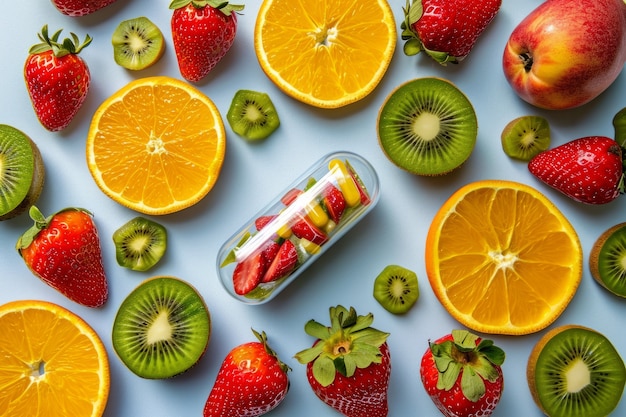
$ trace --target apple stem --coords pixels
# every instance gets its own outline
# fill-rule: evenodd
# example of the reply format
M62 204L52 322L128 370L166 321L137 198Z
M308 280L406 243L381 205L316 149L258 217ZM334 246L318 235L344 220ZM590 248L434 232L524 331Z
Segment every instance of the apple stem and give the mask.
M529 72L532 67L533 63L533 61L532 56L527 52L525 52L521 54L520 53L519 57L522 62L523 62L525 71Z

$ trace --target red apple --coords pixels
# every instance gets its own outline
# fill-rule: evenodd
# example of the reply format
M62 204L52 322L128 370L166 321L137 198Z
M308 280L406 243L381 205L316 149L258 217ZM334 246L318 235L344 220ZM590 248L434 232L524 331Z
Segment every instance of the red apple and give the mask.
M626 61L626 0L547 0L525 17L511 33L503 54L503 69L507 81L522 99L540 108L556 110L578 107L594 99L609 87L619 75Z

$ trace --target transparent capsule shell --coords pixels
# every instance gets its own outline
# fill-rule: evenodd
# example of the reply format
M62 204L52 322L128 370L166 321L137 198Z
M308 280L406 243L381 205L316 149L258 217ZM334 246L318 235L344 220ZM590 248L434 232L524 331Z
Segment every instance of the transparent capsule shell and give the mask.
M342 151L328 154L312 165L231 236L219 249L217 259L217 270L220 281L230 295L246 304L262 304L272 299L298 277L368 213L374 208L378 201L380 192L379 178L372 165L362 157L352 152Z

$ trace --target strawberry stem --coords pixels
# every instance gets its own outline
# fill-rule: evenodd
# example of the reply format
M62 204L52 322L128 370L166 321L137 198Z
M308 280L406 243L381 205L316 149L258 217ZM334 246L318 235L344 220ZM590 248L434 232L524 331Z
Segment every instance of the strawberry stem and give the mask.
M88 46L92 41L91 36L87 34L83 42L81 44L79 37L74 33L70 33L71 38L66 38L59 42L59 38L62 31L62 28L49 37L48 26L44 25L38 36L41 42L32 46L29 50L29 54L36 54L52 50L55 57L59 58L69 54L79 54L81 50Z

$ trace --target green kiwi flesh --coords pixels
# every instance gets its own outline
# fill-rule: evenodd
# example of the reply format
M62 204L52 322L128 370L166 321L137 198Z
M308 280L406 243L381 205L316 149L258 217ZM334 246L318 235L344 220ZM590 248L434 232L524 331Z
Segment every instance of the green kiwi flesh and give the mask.
M387 265L376 278L374 282L373 296L386 310L394 314L403 314L409 311L419 298L418 276L412 271L397 265Z
M119 65L130 70L142 70L152 65L158 61L164 53L165 45L163 34L157 26L146 17L139 17L122 21L115 30L112 36L113 51L115 62Z
M11 219L25 212L38 200L43 188L45 173L44 163L40 152L35 143L23 132L11 126L1 124L0 129L0 221Z
M539 340L531 352L527 367L527 380L533 399L544 414L553 417L606 417L617 407L622 395L626 378L626 368L617 350L605 336L595 330L575 325L567 325L552 329Z
M524 161L530 161L533 157L549 148L550 144L550 128L549 123L545 118L538 116L521 116L510 121L503 130L501 136L501 142L504 153L512 158Z
M147 271L160 261L166 251L167 243L167 232L164 226L151 220L138 216L127 222L113 233L113 239L116 251L116 259L119 265L126 268L137 271Z
M590 252L589 259L589 266L591 274L597 283L612 293L620 297L626 298L626 223L620 223L610 228L601 234L595 242Z
M379 112L377 127L379 144L389 160L399 167L414 174L426 176L442 175L450 172L462 165L470 156L475 146L478 132L478 124L474 108L469 100L452 82L436 77L425 77L409 81L396 88L387 98Z
M120 305L113 323L112 340L114 350L124 364L135 374L145 379L163 379L173 377L187 371L200 360L207 348L211 332L211 323L209 311L200 294L189 284L178 278L166 276L158 276L147 279L131 292Z
M235 133L244 138L252 141L264 139L273 133L280 125L280 120L277 112L268 94L250 90L238 90L233 98L227 114L227 120L230 126Z

